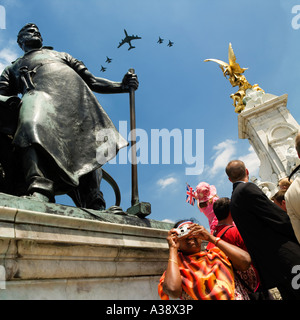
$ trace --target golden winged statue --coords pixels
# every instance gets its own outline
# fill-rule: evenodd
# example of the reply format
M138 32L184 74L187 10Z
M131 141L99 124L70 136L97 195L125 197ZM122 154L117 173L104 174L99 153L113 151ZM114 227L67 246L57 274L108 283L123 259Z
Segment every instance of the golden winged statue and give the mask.
M252 86L249 82L248 82L243 74L248 68L241 68L239 64L236 61L236 57L232 48L231 42L229 45L228 54L229 63L227 63L217 59L208 59L204 60L205 62L210 61L216 62L219 65L223 72L223 74L230 82L233 87L239 86L239 90L235 94L231 94L230 98L232 98L234 102L233 104L235 108L235 113L240 113L245 107L243 100L246 95L246 90L251 88L256 91L264 91L256 84Z

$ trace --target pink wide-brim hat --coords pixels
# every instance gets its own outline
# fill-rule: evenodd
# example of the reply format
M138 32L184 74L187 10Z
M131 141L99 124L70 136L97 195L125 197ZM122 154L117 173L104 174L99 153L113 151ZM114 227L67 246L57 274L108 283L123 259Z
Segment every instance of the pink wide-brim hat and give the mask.
M217 194L216 187L213 185L209 185L209 184L205 182L202 182L198 184L195 191L195 195L196 199L198 199L200 203L206 202Z

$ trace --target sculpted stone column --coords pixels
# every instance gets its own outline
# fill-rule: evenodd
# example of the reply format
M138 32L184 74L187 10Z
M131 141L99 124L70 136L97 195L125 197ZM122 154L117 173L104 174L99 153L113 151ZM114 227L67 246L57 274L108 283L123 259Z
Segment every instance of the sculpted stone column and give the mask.
M298 164L298 160L293 156L294 144L294 139L300 127L287 108L287 94L280 96L280 97L268 94L262 94L259 98L257 95L249 99L244 110L238 116L239 139L248 139L250 143L253 147L261 163L259 174L262 181L270 182L277 185L278 180L289 175L294 167Z

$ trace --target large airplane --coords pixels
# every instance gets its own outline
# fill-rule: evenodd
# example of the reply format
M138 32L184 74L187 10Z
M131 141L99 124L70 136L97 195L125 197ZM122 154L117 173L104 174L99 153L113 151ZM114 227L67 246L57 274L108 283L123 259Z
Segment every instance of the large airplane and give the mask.
M128 51L129 50L130 50L134 48L135 48L135 47L131 45L131 41L133 40L140 39L142 38L137 36L131 35L133 36L128 36L128 34L126 30L124 28L124 32L126 37L124 39L123 38L119 44L118 48L120 48L123 44L128 43L129 45Z

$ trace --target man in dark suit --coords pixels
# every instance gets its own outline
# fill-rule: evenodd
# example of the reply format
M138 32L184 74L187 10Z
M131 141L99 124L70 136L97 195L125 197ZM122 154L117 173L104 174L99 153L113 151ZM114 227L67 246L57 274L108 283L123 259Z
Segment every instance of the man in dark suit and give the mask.
M260 188L253 183L249 182L249 172L242 161L234 160L228 163L226 170L229 179L233 184L233 191L231 201L231 213L234 221L243 239L255 265L258 270L264 289L278 288L281 294L283 299L300 299L300 289L293 288L292 281L296 275L292 273L293 266L300 265L300 247L296 240L294 232L288 216L280 207L275 204L264 194Z

